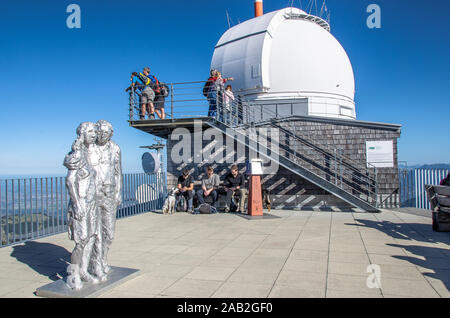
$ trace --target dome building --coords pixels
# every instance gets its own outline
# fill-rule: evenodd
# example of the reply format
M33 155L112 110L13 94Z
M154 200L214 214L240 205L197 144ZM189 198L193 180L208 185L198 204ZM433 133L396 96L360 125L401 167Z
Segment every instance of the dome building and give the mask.
M344 49L331 33L329 23L321 18L292 7L262 14L262 0L255 0L255 17L228 29L220 38L215 47L210 68L220 70L224 77L233 77L232 87L236 98L232 107L228 109L233 117L208 115L177 118L173 109L169 120L132 120L132 110L129 125L167 140L167 188L176 187L179 173L188 166L195 180L199 180L204 176L206 167L213 165L218 176L225 176L229 171L231 164L237 164L240 172L244 174L250 159L258 158L263 160L263 173L260 186L270 195L272 209L323 209L328 211L338 209L376 212L382 207L399 207L398 153L397 141L401 133L401 125L357 120L354 101L355 83L352 65ZM189 107L189 100L182 99L178 104L185 108ZM179 160L181 152L186 159ZM186 138L181 138L180 128Z
M355 90L354 74L351 63L344 49L330 32L330 26L325 20L307 13L297 8L290 7L259 16L239 24L227 30L216 44L210 68L220 70L226 77L234 77L233 90L240 95L257 103L262 103L268 107L277 108L277 112L288 113L293 115L356 119L354 98Z

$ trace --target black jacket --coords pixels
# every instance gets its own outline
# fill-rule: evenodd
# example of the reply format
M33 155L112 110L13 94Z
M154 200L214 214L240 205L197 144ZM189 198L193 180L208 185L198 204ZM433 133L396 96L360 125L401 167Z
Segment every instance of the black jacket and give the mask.
M245 180L243 175L239 173L238 173L236 177L233 176L231 172L227 174L224 181L224 185L229 188L237 187L238 185L241 189L242 188L245 186Z

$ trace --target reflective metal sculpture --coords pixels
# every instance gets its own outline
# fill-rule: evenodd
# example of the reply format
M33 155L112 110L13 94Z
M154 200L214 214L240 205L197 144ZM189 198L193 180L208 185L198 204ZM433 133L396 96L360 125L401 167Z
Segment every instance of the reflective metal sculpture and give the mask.
M72 151L65 157L64 164L68 170L66 184L70 197L68 211L69 220L68 227L69 238L75 242L75 247L72 253L71 262L67 270L68 274L67 283L72 289L80 290L85 282L96 284L107 279L107 274L110 269L107 262L107 253L114 237L116 210L121 201L122 185L121 157L120 148L111 139L113 132L112 126L108 121L100 120L95 124L91 122L82 122L77 129L77 138L72 146Z

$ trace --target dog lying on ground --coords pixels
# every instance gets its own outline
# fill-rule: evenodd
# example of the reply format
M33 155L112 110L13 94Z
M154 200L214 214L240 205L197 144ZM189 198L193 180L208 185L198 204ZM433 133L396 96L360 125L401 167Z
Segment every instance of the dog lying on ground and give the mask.
M175 212L176 196L177 189L176 188L172 188L168 193L168 196L165 201L162 210L163 214L172 214Z

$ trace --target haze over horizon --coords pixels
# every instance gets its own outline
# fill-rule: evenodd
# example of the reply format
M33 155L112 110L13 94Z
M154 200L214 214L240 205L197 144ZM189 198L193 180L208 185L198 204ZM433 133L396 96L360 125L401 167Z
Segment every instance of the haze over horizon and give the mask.
M146 151L138 147L154 143L152 136L128 126L128 97L124 90L129 84L129 73L148 65L159 79L165 82L203 81L207 79L214 46L228 27L226 11L230 14L232 24L253 18L253 0L152 2L135 0L123 1L90 0L50 1L17 0L0 3L0 31L2 39L0 46L0 99L1 137L0 175L65 175L66 169L61 164L75 137L75 130L80 122L106 119L113 124L115 131L114 139L122 149L124 173L141 171L141 155ZM450 111L447 93L450 82L450 29L447 25L447 13L450 9L450 1L389 0L326 0L327 6L331 12L331 32L346 50L353 67L356 85L355 97L357 120L398 124L402 124L402 133L398 142L399 162L406 161L409 166L450 162L450 147L443 146L443 140L448 139L448 122ZM381 9L382 28L370 29L366 26L368 4L377 3ZM81 29L68 29L66 8L73 2L81 7ZM264 13L288 7L292 0L264 0ZM295 0L292 5L299 7L300 1ZM309 1L302 0L303 6Z

